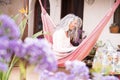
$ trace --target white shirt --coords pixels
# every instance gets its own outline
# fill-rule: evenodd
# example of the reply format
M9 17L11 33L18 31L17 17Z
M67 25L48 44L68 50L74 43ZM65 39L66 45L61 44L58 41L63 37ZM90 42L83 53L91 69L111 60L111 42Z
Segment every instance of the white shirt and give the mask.
M53 33L53 50L57 52L64 52L62 53L66 52L70 52L76 49L77 47L72 46L70 42L70 38L67 37L65 31L61 29L56 31Z

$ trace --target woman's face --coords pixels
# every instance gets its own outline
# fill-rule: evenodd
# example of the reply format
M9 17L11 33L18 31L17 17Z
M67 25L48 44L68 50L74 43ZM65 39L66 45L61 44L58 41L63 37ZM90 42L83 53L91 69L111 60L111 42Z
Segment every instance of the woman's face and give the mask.
M70 23L69 28L71 30L73 30L77 25L77 19L76 19Z

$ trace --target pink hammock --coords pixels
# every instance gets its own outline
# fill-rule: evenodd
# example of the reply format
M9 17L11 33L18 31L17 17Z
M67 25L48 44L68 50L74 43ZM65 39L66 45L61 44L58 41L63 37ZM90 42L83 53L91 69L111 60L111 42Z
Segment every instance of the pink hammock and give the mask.
M82 60L87 56L88 56L91 50L94 46L100 35L102 31L106 25L108 21L109 21L111 17L114 13L116 9L119 5L120 4L120 0L117 0L107 13L99 23L96 27L87 38L84 39L81 43L76 50L72 51L69 55L66 55L66 56L59 59L58 60L58 64L60 67L64 67L64 62L68 60L72 60L70 61L77 60ZM43 25L43 31L51 33L48 35L48 34L43 36L46 38L52 45L52 35L54 31L54 27L56 26L52 20L51 18L43 7L41 1L42 0L39 0L42 12L41 14Z

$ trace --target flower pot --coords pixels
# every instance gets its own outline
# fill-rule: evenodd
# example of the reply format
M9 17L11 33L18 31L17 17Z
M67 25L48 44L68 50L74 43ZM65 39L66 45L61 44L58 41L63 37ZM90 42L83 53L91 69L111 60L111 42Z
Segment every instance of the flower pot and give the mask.
M119 33L119 28L120 30L119 26L111 26L110 28L110 32L113 33Z

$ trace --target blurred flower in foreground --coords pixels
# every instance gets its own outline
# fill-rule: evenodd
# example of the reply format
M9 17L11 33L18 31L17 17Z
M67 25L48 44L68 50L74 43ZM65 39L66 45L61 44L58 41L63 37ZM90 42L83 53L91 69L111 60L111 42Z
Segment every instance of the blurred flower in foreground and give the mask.
M117 77L113 76L103 76L102 80L119 80Z
M20 37L20 33L19 29L14 20L9 17L10 16L4 15L0 15L0 38L14 39L18 39Z
M77 79L84 80L88 80L89 78L89 70L85 63L84 63L80 61L74 60L76 61L66 61L65 66L66 64L66 70L69 70L71 75L75 76L75 80L79 80Z
M13 50L9 47L13 47L10 45L12 41L16 42L19 38L20 37L20 33L19 29L14 20L9 17L9 16L3 14L1 15L0 16L0 71L7 71L8 69L9 64L11 60L13 54Z
M43 72L41 76L40 74L41 77L40 80L49 80L47 79L52 80L89 80L89 71L85 64L86 63L84 63L80 61L67 61L65 66L68 71L69 69L69 72L71 73L67 74L63 72L57 72L53 73L48 71Z
M6 15L0 15L0 79L4 80L8 80L9 78L9 76L13 67L14 67L15 63L20 60L21 61L20 64L25 64L23 63L28 62L30 65L35 66L36 66L36 70L39 71L47 70L50 71L55 71L57 68L57 60L55 58L54 54L51 49L49 45L44 39L26 38L25 41L22 41L20 38L20 32L19 27L18 27L13 19Z
M117 77L113 76L104 76L101 74L99 74L95 73L93 77L90 78L89 71L89 70L85 63L84 63L80 61L74 60L76 61L66 61L65 65L66 69L67 70L71 73L59 72L52 72L45 70L44 72L43 70L41 74L40 72L40 80L119 80Z
M34 65L36 65L37 71L40 70L48 69L46 70L51 71L55 71L57 68L57 60L55 58L54 54L50 48L49 44L43 39L26 38L24 42L20 42L20 41L15 45L13 46L15 46L14 49L16 56L17 56L26 60L31 64Z
M68 79L68 75L66 73L62 72L56 72L58 73L50 72L45 70L44 72L43 70L41 74L40 72L40 80L74 80L71 78L72 79Z
M119 80L117 77L113 76L108 76L110 75L104 76L102 74L98 73L93 73L93 77L92 80Z
M26 51L26 55L24 57L25 59L29 59L27 60L32 64L36 64L37 66L37 67L38 70L36 71L41 70L47 69L49 71L55 71L57 68L57 60L55 58L54 52L52 51L50 47L48 42L43 39L36 39L30 38L26 38L24 43L24 47L25 46L27 50Z
M14 51L10 50L9 45L10 47L10 41L9 40L5 40L0 38L0 70L3 71L7 71L8 69L9 63L11 59L12 54L13 56L13 52Z

